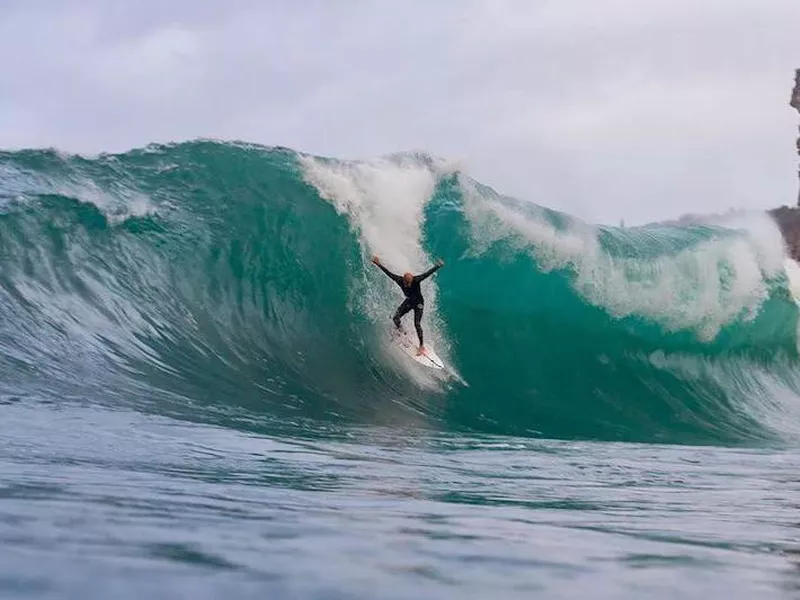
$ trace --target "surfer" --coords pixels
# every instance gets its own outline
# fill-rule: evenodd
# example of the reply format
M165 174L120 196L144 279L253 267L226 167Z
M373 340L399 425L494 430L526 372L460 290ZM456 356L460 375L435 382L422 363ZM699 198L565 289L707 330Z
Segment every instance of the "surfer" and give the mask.
M410 311L414 310L414 324L419 340L418 356L425 355L424 338L421 323L424 307L424 299L421 292L420 283L431 275L444 265L444 261L439 259L435 265L427 271L419 275L414 275L408 271L401 276L394 273L383 266L378 256L374 256L371 261L376 265L388 276L399 285L405 296L405 300L400 305L395 312L392 319L398 331L404 332L401 323L401 318Z

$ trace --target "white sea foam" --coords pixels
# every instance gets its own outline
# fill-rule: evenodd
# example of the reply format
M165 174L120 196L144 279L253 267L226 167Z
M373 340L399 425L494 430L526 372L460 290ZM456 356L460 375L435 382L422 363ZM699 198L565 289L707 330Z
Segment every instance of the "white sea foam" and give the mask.
M528 214L514 209L466 178L462 178L465 206L474 228L475 246L479 252L495 239L511 237L521 249L528 251L545 271L563 269L571 272L574 289L588 302L604 309L616 317L639 316L657 322L670 331L694 330L700 339L712 340L723 326L739 318L753 318L769 294L769 283L782 271L785 252L781 236L774 222L765 213L734 213L703 218L705 224L737 230L731 234L713 237L673 254L651 257L624 258L610 255L601 246L597 228L574 219L565 227L556 227L544 215Z

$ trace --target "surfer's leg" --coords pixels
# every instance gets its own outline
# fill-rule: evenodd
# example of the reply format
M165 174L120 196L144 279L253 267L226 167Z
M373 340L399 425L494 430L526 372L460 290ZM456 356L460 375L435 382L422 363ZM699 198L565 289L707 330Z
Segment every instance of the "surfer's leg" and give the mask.
M414 323L415 327L419 340L420 348L424 348L424 344L423 331L421 325L421 321L423 313L424 308L424 304L420 303L414 307Z
M407 298L397 309L392 318L393 321L397 329L402 330L401 322L400 321L403 316L413 309L413 306Z

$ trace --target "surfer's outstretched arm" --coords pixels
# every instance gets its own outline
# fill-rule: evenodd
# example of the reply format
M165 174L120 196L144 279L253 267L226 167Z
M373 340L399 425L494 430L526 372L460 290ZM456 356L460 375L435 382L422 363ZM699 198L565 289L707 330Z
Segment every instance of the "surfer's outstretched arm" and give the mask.
M389 270L381 264L380 260L377 256L373 256L372 262L382 270L386 275L399 284L402 280L401 276L394 273Z
M430 276L434 273L444 265L444 260L439 259L436 265L431 268L423 273L414 277L415 280L420 282L424 280Z

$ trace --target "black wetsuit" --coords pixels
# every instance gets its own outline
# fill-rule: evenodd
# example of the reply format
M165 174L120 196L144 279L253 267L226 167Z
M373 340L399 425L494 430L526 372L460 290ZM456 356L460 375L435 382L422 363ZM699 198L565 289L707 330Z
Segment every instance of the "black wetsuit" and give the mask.
M406 297L402 304L398 307L392 318L396 327L400 330L401 326L400 319L407 313L412 310L414 311L414 323L421 347L424 345L423 331L421 327L421 320L424 309L424 299L421 292L420 283L439 269L442 265L437 265L422 274L414 276L410 285L406 287L402 276L393 273L386 268L382 264L378 264L381 270L397 283Z

